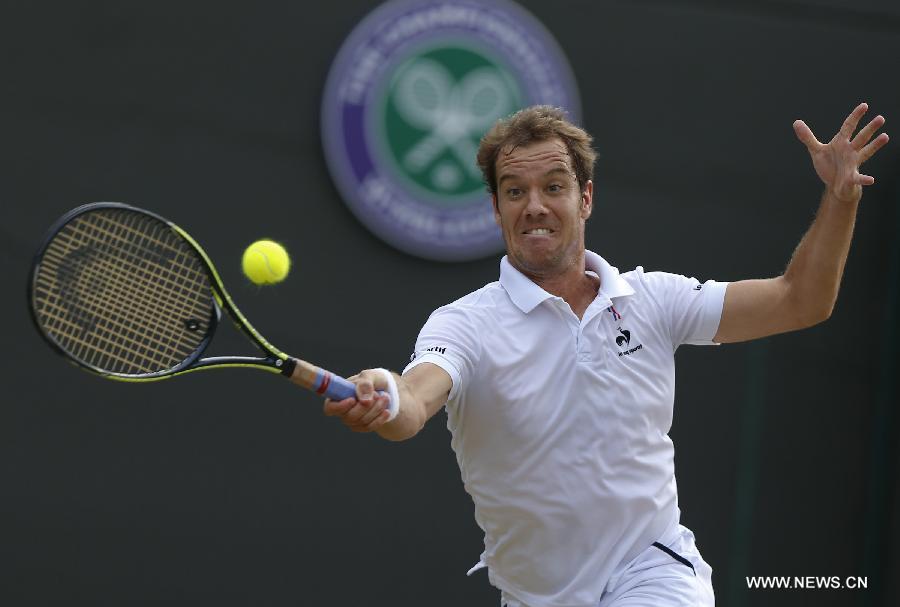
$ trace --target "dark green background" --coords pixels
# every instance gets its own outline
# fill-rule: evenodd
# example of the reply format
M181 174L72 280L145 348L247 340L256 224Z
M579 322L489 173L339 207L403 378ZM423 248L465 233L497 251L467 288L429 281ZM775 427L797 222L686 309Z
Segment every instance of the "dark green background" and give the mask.
M340 200L325 168L319 135L319 108L326 72L342 41L373 5L342 0L315 7L298 2L91 2L7 2L0 12L0 122L4 349L0 421L0 603L11 605L496 605L484 572L463 576L481 552L481 538L459 478L441 412L417 438L398 445L351 433L320 414L320 400L276 378L250 371L200 373L157 385L135 386L102 381L67 365L44 346L30 325L23 296L31 254L47 226L68 208L96 199L131 202L173 218L204 244L245 313L274 344L346 375L366 366L402 367L430 310L496 278L498 258L452 265L416 260L385 246L356 221ZM597 137L596 209L588 228L588 244L624 271L637 265L726 281L779 274L811 219L822 189L790 124L802 117L822 139L831 136L854 105L863 100L888 117L887 132L900 117L900 8L893 2L834 0L811 2L523 2L557 36L581 86L585 126ZM865 193L839 302L831 321L810 330L750 344L680 349L674 438L683 519L711 564L720 605L896 605L900 600L897 440L897 289L900 278L899 134L866 168L879 181ZM240 252L263 235L285 242L295 258L295 271L284 286L253 288L239 274ZM742 578L752 575L869 576L868 591L748 591ZM244 352L243 340L223 333L217 352Z

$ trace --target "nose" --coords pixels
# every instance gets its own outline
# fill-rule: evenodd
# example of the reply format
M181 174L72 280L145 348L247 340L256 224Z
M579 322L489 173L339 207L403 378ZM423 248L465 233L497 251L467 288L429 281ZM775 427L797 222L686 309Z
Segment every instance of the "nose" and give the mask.
M525 210L526 215L531 216L539 216L547 213L547 209L545 205L539 189L537 188L532 188L529 190L527 204Z

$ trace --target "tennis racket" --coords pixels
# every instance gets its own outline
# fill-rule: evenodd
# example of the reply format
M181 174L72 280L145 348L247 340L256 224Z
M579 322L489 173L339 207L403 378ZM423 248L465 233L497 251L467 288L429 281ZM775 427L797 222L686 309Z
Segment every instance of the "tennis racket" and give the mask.
M79 206L54 223L35 257L29 280L29 303L34 323L47 342L59 353L82 368L109 379L136 382L155 381L202 369L246 367L282 374L305 388L336 401L356 395L355 384L316 366L283 353L261 336L235 306L211 261L197 242L180 227L153 213L121 203L101 202ZM264 357L230 356L201 358L218 326L223 308Z

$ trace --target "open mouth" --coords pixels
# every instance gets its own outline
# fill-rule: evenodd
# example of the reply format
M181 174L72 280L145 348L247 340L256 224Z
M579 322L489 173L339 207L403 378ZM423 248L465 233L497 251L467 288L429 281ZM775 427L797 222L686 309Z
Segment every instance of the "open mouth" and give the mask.
M533 228L523 232L524 234L529 235L551 235L554 231L548 228Z

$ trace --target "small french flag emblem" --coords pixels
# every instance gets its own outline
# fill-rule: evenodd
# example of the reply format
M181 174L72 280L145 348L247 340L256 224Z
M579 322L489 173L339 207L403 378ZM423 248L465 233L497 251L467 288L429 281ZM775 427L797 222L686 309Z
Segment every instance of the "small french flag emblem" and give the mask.
M614 320L618 321L622 318L621 314L617 311L613 305L612 305L607 309L610 311L613 316Z

